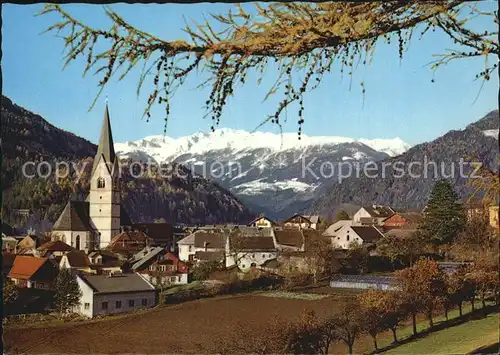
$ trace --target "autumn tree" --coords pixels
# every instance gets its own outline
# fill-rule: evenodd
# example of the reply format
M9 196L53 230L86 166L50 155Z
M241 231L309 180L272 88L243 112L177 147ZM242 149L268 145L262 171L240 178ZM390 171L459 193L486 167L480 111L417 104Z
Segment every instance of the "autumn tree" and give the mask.
M384 323L384 328L392 330L394 344L398 342L397 335L397 329L401 324L404 321L409 317L405 308L404 299L400 291L392 291L384 293L383 306L383 310L382 310L384 317L383 321Z
M409 1L405 2L363 2L282 3L256 4L253 8L237 5L226 14L213 14L208 22L200 24L186 25L185 30L191 37L190 41L160 38L136 28L111 9L104 9L112 24L109 29L92 28L74 17L59 5L49 4L41 11L41 15L55 13L61 19L49 27L47 31L57 31L64 41L67 64L80 58L84 59L84 73L93 70L102 75L97 96L91 108L112 77L123 79L136 65L145 64L137 87L139 91L151 73L153 80L144 115L149 118L152 105L156 103L163 106L167 123L173 96L177 87L183 85L188 77L197 71L205 72L207 80L200 85L210 87L210 94L206 101L206 115L212 119L212 130L218 125L224 108L230 99L252 74L257 74L259 84L264 75L268 76L267 67L275 69L276 79L265 95L265 100L273 94L280 95L276 111L269 114L262 123L271 122L281 127L286 109L297 107L299 139L304 121L304 94L318 87L330 71L335 70L351 75L357 66L369 64L377 46L384 41L395 45L401 59L416 33L421 38L430 32L441 31L458 47L445 53L438 54L430 69L435 69L457 59L484 57L485 67L476 77L488 81L499 64L485 59L499 54L498 31L474 30L470 25L469 19L481 17L498 26L499 20L494 10L483 9L475 3L459 0L444 2ZM366 89L361 81L362 93Z
M401 229L401 233L395 234L387 234L377 242L377 250L382 256L386 256L393 263L399 259L405 263L408 262L410 268L420 255L424 253L426 244L424 239L419 231L410 232Z
M320 276L324 275L326 276L330 276L340 271L340 264L337 258L335 258L335 253L327 239L314 238L306 242L306 252L304 258L304 260L313 279L314 284L318 283Z
M396 274L400 279L402 284L402 295L407 308L412 317L413 329L414 336L417 332L416 327L416 314L422 311L426 314L429 321L429 325L433 327L433 313L440 305L443 299L443 293L445 289L445 283L443 274L435 261L428 259L421 259L410 268L397 271Z
M331 319L332 324L334 324L336 330L336 334L339 340L342 340L348 348L348 353L353 354L353 346L356 340L362 332L362 324L364 320L360 311L359 304L356 298L348 298L339 305L339 311L334 314Z
M368 290L357 296L360 309L361 328L372 337L375 350L378 350L377 337L378 334L386 329L385 315L384 312L385 308L384 303L387 292L376 290Z
M427 206L420 229L421 233L432 243L438 245L447 244L453 242L463 230L465 223L465 216L462 205L458 203L458 197L450 181L443 179L436 182L434 186L428 201Z

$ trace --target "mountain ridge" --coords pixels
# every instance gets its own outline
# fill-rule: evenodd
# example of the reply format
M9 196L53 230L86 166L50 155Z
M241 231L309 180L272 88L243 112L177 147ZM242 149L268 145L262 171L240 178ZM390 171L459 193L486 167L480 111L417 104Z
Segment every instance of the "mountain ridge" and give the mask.
M30 209L31 213L51 222L55 221L69 199L83 200L88 195L90 170L97 147L90 142L72 133L60 129L46 121L43 117L13 103L9 98L2 96L1 104L2 125L1 134L2 154L3 218L15 226L17 222L10 212L16 209ZM179 164L173 164L173 169L176 173L164 177L156 175L131 179L130 174L124 173L122 188L124 205L134 222L152 222L156 219L162 218L173 223L246 223L256 215L250 211L235 197L227 190L215 183L198 176L193 176L192 172ZM38 176L27 178L23 173L23 165L27 162L38 164L47 162L52 169L59 161L65 161L75 165L78 170L83 168L81 177L76 177L73 169L67 177L57 182L53 173L46 178Z
M376 172L372 172L372 176L378 174L377 178L371 178L363 175L359 177L353 176L347 178L340 183L333 183L323 188L319 199L307 210L327 216L332 216L334 210L332 206L348 203L360 205L375 204L390 205L395 208L402 209L420 209L424 207L433 185L437 179L450 177L460 197L464 198L470 194L471 190L467 185L466 174L472 170L464 166L466 162L479 161L489 169L498 172L500 159L498 148L499 110L493 110L477 121L470 124L461 130L451 130L432 141L416 145L400 156L392 157L379 161ZM394 172L393 166L399 161L408 166L413 162L416 167L418 162L423 163L425 158L429 164L435 162L438 170L432 164L427 166L425 170L416 170L421 173L421 177L411 177L409 172L400 178ZM383 179L381 169L384 163L391 165ZM461 162L463 158L463 175L459 170Z

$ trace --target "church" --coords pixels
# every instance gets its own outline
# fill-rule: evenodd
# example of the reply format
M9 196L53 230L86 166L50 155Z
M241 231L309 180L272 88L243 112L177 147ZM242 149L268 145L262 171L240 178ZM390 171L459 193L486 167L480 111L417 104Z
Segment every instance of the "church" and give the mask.
M123 208L121 201L119 159L115 154L108 106L106 105L103 122L97 152L93 162L90 181L90 191L86 201L68 201L64 209L52 228L53 232L58 235L62 241L79 250L93 250L105 248L111 243L112 239L122 231L124 227L133 225L130 218Z

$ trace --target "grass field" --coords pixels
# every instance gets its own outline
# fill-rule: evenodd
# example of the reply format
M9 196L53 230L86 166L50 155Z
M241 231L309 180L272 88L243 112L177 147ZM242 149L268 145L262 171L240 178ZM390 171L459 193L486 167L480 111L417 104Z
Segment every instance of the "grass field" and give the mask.
M485 319L472 320L462 324L431 333L426 336L395 348L386 352L386 354L466 354L480 347L498 342L499 336L499 315L497 313L488 315Z
M4 327L4 344L9 353L188 353L214 352L214 342L220 340L229 340L236 324L240 322L245 325L245 336L251 338L252 334L277 317L288 320L298 319L304 310L314 310L319 317L335 313L339 298L353 296L345 289L337 294L330 294L328 298L308 297L302 293L297 293L298 297L292 297L290 293L270 294L266 297L259 293L230 296L222 296L155 308L141 313L123 315L83 322L59 324L52 326ZM354 353L368 353L373 350L371 337L363 336L355 342ZM392 335L388 332L379 335L379 344L381 348L389 345L392 341ZM339 354L346 353L346 347L342 342L332 345L331 353ZM411 325L407 324L397 332L400 339L411 335ZM427 321L422 319L418 324L419 332L427 328ZM410 343L394 348L394 353L402 353ZM490 344L485 341L481 343L471 349ZM450 318L456 316L458 312L450 312ZM436 323L442 321L444 317L436 317ZM464 312L470 311L468 307L464 307ZM430 333L426 338L432 339ZM483 326L488 328L489 323Z

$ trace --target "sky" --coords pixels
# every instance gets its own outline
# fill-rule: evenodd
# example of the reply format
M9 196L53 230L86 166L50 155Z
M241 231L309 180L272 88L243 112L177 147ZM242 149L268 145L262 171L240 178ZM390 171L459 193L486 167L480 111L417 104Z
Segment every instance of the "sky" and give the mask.
M439 30L419 40L415 35L408 50L400 62L397 44L378 44L372 63L364 68L361 64L353 76L351 89L348 77L341 78L339 72L333 72L324 80L319 88L306 94L303 133L310 136L326 135L373 139L398 137L413 145L434 139L451 129L461 129L498 107L498 72L481 88L482 82L475 79L475 75L484 69L484 58L455 61L433 73L427 64L435 59L434 55L455 47L449 38ZM142 64L133 70L128 77L119 82L113 78L92 110L88 110L98 91L97 84L101 77L90 74L83 78L84 59L72 63L63 71L63 40L53 33L41 33L59 19L56 14L33 16L44 6L40 4L30 5L2 4L2 51L3 93L15 103L40 115L56 126L95 142L98 140L107 94L115 143L140 139L146 136L163 134L164 122L164 109L157 105L153 108L151 121L147 122L141 117L150 91L144 90L137 97L137 86ZM211 13L227 13L232 4L121 4L111 4L111 8L136 27L165 39L189 39L183 31L186 19L200 22ZM238 90L230 100L221 119L220 127L252 131L267 115L275 113L277 98L262 102L275 74L271 69L259 87L254 79ZM175 137L210 131L211 120L203 117L205 113L203 106L208 97L208 91L195 88L203 78L199 75L191 77L175 95L171 104L171 114L166 135ZM63 6L72 16L93 27L109 28L110 22L106 16L102 5L73 4ZM287 132L297 132L297 111L289 110L283 129ZM474 26L483 30L491 28L492 23L475 21ZM278 133L278 128L270 123L258 129ZM496 2L488 1L480 5L486 8L496 8ZM366 89L364 100L359 84L362 80Z

